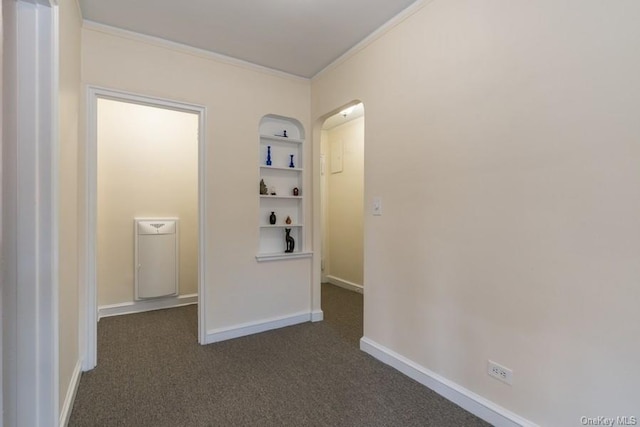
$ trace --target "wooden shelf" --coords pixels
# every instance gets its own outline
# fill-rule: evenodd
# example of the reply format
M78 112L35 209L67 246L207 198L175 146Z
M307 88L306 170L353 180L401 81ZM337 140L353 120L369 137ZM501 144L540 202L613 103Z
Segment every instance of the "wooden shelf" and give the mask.
M261 139L273 141L289 143L296 144L301 144L305 141L297 139L287 137L283 137L272 135L267 135L261 134L260 137Z
M259 262L273 261L280 260L294 259L307 258L311 257L313 254L312 252L298 252L288 253L281 252L277 253L262 253L256 255L256 260Z
M303 225L301 224L278 224L270 225L272 224L267 224L265 225L261 225L260 228L286 228L299 227L303 227Z
M302 199L302 196L290 196L272 195L260 195L260 198L263 199Z
M278 167L263 165L261 165L260 168L263 169L277 170L288 171L294 171L299 172L303 170L302 168L279 167Z

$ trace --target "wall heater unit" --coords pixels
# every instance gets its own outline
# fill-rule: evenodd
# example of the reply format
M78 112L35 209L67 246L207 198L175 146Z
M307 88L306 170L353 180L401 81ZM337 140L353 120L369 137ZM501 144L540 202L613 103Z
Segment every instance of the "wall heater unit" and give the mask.
M139 300L178 295L178 276L179 272L178 265L179 254L178 247L179 242L178 225L178 219L141 219L135 218L135 299Z

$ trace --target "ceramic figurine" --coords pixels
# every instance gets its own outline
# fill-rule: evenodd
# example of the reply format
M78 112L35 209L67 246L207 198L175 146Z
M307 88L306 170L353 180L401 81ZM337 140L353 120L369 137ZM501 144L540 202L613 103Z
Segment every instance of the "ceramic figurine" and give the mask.
M286 248L285 253L291 253L294 251L295 243L294 239L290 236L291 228L285 228L286 237L285 235Z
M293 188L292 192L293 196L298 196L299 194L299 190L296 186L295 188Z
M269 166L273 165L272 164L271 155L271 146L268 146L267 149L268 150L267 153L266 165Z
M283 137L287 138L288 137L287 132L285 129L283 132Z
M261 179L260 182L260 195L267 195L268 193L267 187L265 183L264 184L264 179Z
M286 217L285 223L289 225L290 223L291 225L292 221L290 217L291 216L287 216L287 219Z
M276 223L276 216L274 212L272 211L269 218L269 222L271 225L275 225Z
M292 168L294 168L295 167L293 159L294 155L292 153L290 156L291 161L290 159L290 162L289 167Z

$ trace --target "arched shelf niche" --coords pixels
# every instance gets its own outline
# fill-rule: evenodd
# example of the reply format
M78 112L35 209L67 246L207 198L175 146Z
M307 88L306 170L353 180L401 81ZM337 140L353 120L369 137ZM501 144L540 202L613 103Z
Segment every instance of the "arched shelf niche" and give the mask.
M305 251L304 232L304 200L305 196L304 185L304 165L303 161L305 137L304 128L298 120L291 118L269 114L262 118L259 125L259 174L261 183L259 193L259 243L256 258L259 262L297 258L310 257L312 253ZM293 240L293 250L291 250L291 239L286 239L287 233Z

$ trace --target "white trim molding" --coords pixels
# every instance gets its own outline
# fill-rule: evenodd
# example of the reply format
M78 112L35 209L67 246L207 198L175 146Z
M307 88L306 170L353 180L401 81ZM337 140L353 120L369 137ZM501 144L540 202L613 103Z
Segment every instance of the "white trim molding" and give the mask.
M131 314L178 307L195 304L199 303L197 294L188 294L174 297L167 297L144 300L133 301L115 304L98 306L98 320L107 317Z
M206 343L209 344L259 333L307 322L312 321L312 314L308 312L304 312L295 314L236 325L224 328L221 328L208 331Z
M3 2L3 94L2 213L3 353L3 411L1 423L5 425L46 426L57 424L59 415L58 282L58 107L59 86L58 77L58 9L55 2L18 0Z
M78 360L72 374L71 380L63 404L60 415L59 422L59 427L66 427L68 424L79 385L82 372L82 364L80 360Z
M537 425L467 389L441 376L418 364L385 347L366 337L360 339L360 349L432 390L466 410L493 425L499 427L537 427Z
M326 278L328 283L332 284L339 287L352 291L363 294L364 289L363 285L356 284L356 283L345 280L332 275L327 275Z
M85 19L83 22L83 29L99 32L110 35L175 51L181 53L196 56L201 58L215 61L278 77L297 81L310 82L309 78L304 77L263 66L243 60L218 53L167 40L162 38L146 35Z
M206 261L207 246L205 241L206 235L206 195L207 183L205 178L206 164L206 107L199 105L146 96L129 92L95 86L86 86L86 106L87 116L86 137L87 141L85 179L85 221L86 231L85 252L86 272L83 305L84 320L82 333L84 336L83 371L92 370L97 365L97 323L98 319L96 266L97 188L97 108L98 99L107 99L190 113L198 115L198 280L198 342L205 345L207 339L206 326ZM127 308L104 307L106 312L122 310Z
M335 68L349 59L387 33L404 21L409 18L434 0L418 0L392 18L347 51L313 76L311 80L317 79L327 72Z
M311 322L316 322L323 321L324 317L323 311L321 310L316 310L311 313Z

